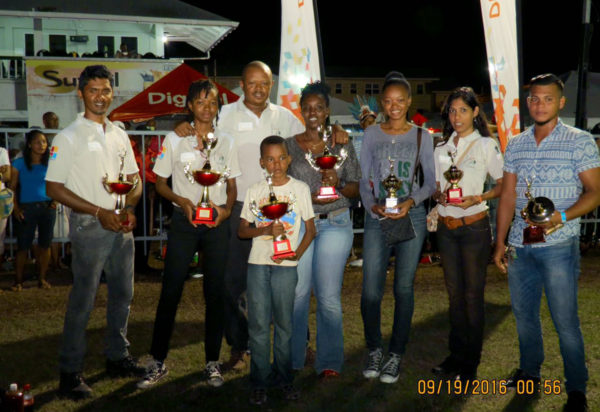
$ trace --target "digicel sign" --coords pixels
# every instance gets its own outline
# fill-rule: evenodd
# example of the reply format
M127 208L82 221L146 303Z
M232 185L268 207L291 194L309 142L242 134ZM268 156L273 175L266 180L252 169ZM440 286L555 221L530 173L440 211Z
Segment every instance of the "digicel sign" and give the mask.
M157 92L148 93L148 104L152 105L163 104L166 99L167 104L172 105L176 107L181 108L185 107L186 96L179 94L172 96L170 92L165 93Z

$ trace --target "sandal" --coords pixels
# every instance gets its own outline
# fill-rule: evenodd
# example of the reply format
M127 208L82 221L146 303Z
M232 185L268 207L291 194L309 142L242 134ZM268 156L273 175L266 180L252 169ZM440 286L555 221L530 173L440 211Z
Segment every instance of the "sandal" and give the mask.
M45 280L40 280L38 283L38 287L42 289L50 289L52 287L50 283Z

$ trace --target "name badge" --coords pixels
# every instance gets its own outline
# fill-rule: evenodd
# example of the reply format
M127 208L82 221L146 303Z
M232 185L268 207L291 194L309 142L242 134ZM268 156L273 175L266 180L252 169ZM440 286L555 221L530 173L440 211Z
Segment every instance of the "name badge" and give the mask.
M88 142L88 150L91 152L102 151L102 146L99 142L95 141L90 141L92 142Z
M195 158L195 154L192 152L185 152L180 154L180 162L183 163L189 163L194 162Z
M248 131L253 130L253 123L251 122L241 122L239 123L238 124L238 131Z

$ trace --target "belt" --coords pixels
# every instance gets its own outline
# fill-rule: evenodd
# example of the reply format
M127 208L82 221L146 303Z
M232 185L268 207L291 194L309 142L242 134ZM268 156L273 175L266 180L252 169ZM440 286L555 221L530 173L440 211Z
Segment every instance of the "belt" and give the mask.
M453 230L459 227L469 225L474 223L488 216L488 211L482 211L482 212L472 215L459 218L456 218L448 216L439 216L439 221L443 223L449 230Z
M334 217L343 213L349 210L348 208L342 208L326 213L321 213L316 215L317 218L320 219L327 219L331 217Z

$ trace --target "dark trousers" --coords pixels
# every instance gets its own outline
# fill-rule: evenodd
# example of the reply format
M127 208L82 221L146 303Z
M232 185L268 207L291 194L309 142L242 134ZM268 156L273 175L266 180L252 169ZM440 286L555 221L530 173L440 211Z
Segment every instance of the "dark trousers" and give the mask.
M475 374L480 361L483 340L484 320L484 291L487 266L491 251L491 233L489 220L487 217L472 224L449 230L441 221L438 226L437 239L443 267L446 286L449 296L449 313L451 329L449 336L449 347L452 359L460 365L463 373L471 373Z
M227 342L232 348L232 351L243 351L248 349L248 324L246 316L241 306L246 307L245 293L247 288L247 283L248 259L252 244L252 239L240 239L237 234L240 221L240 216L243 203L235 201L229 221L230 228L229 243L229 255L226 266L225 273L225 334Z
M205 328L205 347L206 361L218 361L223 333L223 276L227 255L228 233L227 221L218 227L211 229L204 225L194 228L189 222L178 207L173 212L171 226L168 235L167 251L161 293L156 315L151 350L151 354L156 360L163 361L167 356L169 344L173 329L178 305L182 295L185 279L187 278L189 265L196 251L202 250L204 257L202 267L204 286L204 296L206 305Z

